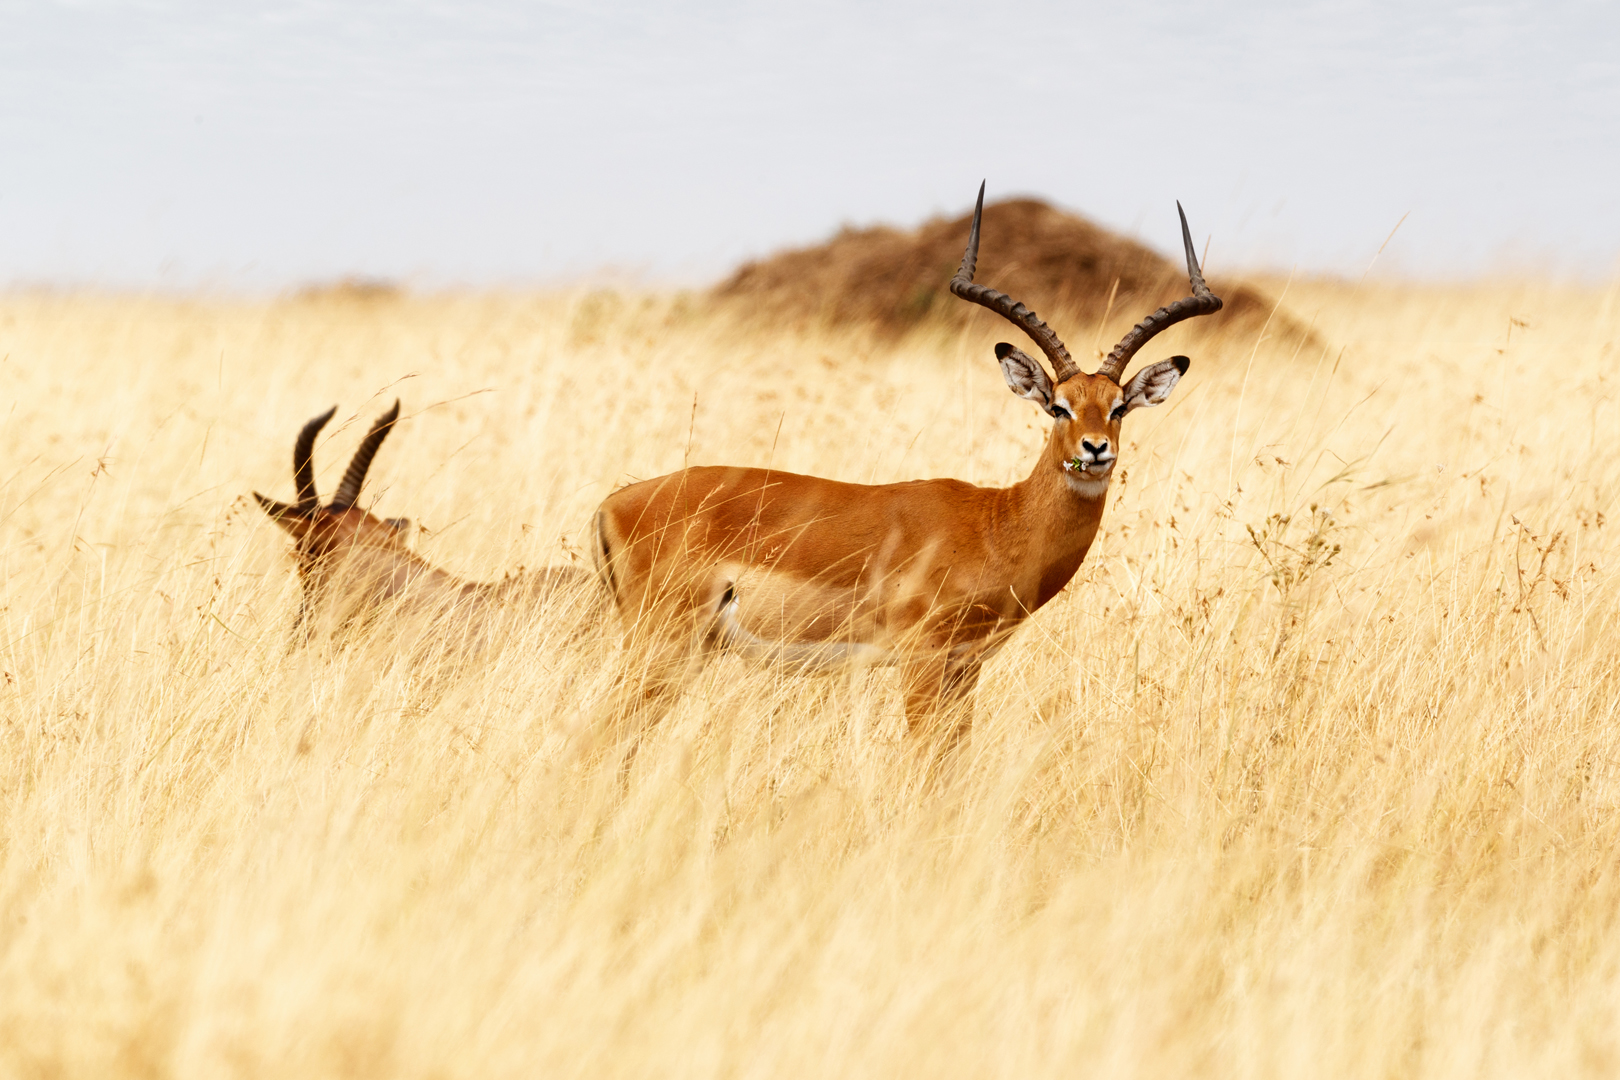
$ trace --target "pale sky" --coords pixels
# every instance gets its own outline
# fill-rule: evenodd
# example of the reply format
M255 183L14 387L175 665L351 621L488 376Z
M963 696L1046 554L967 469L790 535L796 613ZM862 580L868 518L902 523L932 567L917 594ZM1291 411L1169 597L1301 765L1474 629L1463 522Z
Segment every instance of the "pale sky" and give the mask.
M706 283L747 257L823 238L843 223L914 224L935 213L965 211L982 177L992 198L1035 193L1170 252L1176 244L1174 200L1181 199L1216 268L1261 267L1362 275L1402 215L1408 215L1372 272L1444 278L1530 270L1606 278L1620 270L1620 6L1594 3L1508 3L1441 8L1420 3L982 4L371 3L0 3L0 283L269 291L356 273L423 286L551 284L605 271L657 282Z

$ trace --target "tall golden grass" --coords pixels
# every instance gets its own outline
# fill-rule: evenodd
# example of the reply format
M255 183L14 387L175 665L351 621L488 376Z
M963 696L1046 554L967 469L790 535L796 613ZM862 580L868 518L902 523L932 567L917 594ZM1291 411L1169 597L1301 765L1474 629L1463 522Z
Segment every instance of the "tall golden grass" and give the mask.
M325 492L380 404L402 395L407 416L375 461L365 501L425 524L420 551L469 578L574 558L593 507L616 483L700 462L758 464L861 481L944 475L1003 485L1030 468L1045 427L1004 389L987 348L1000 327L874 346L859 335L768 335L670 298L591 294L228 302L24 295L0 299L0 554L0 1074L20 1076L1611 1076L1620 1066L1620 592L1616 575L1617 291L1518 285L1429 288L1294 283L1284 302L1327 346L1306 352L1251 336L1195 339L1194 364L1170 405L1134 416L1103 533L1078 578L986 667L968 753L942 786L910 768L893 672L808 680L718 660L649 739L622 794L611 761L572 753L613 692L616 635L529 624L476 661L425 666L385 635L289 650L296 589L283 535L243 498L253 489L289 497L291 439L304 420L336 400L350 423L316 450ZM1066 333L1084 353L1094 329Z

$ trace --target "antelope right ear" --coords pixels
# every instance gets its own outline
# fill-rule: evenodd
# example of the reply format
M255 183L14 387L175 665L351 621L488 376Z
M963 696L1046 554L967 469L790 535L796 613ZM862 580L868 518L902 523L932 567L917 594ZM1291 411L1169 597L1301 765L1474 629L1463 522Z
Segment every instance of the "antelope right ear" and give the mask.
M1049 414L1056 415L1052 410L1053 390L1051 382L1044 368L1034 359L1008 343L1002 342L995 345L995 352L1002 369L1005 381L1015 395L1034 402Z
M295 505L283 503L266 497L255 491L252 495L270 518L296 540L301 540L308 530L309 521L308 516Z

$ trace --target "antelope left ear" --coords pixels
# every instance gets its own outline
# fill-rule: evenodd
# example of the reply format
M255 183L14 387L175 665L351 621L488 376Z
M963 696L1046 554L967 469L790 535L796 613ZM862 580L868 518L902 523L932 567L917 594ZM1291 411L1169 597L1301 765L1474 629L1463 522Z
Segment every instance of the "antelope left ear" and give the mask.
M1167 399L1180 378L1190 367L1189 357L1179 355L1151 365L1139 371L1123 388L1124 405L1127 413L1139 407L1159 405Z
M255 491L253 495L261 507L273 521L296 540L301 540L308 531L309 522L307 515L296 506L271 499Z

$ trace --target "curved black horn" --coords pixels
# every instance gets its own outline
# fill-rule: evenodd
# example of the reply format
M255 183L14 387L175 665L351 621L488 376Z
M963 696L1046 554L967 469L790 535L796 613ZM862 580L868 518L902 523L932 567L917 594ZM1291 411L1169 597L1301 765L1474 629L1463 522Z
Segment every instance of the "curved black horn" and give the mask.
M1098 372L1119 383L1128 364L1137 351L1153 337L1173 324L1195 316L1213 314L1221 309L1223 302L1208 289L1198 264L1185 215L1178 200L1177 205L1183 236L1189 276L1193 294L1172 304L1159 308L1136 325L1114 348L1099 367Z
M338 408L335 404L331 409L307 422L300 432L295 443L293 459L296 490L296 506L305 509L312 508L318 504L312 460L313 445L320 430L330 421Z
M359 446L346 471L330 506L331 510L344 510L354 505L374 455L398 418L401 404L397 398L392 408L375 422Z
M985 183L981 182L973 218L968 245L958 272L950 281L950 291L962 299L984 306L1008 319L1025 332L1040 348L1054 367L1055 382L1062 382L1080 371L1056 333L1032 311L1005 294L983 285L973 284L972 280L976 267Z

